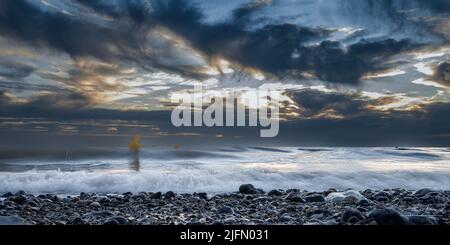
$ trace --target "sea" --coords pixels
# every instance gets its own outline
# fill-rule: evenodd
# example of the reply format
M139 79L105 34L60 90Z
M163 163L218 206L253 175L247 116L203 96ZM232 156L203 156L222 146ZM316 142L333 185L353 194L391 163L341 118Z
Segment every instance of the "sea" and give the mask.
M36 153L14 152L0 157L0 193L23 190L30 193L77 194L81 192L110 193L172 191L179 193L205 192L211 194L236 192L241 184L249 183L266 191L273 189L302 189L310 191L322 191L332 188L340 190L351 189L357 190L402 188L413 190L428 188L450 190L450 148L439 148L417 147L408 148L374 147L238 147L184 148L155 148L143 149L137 154L130 153L127 148L107 149L92 149L81 151L49 152Z

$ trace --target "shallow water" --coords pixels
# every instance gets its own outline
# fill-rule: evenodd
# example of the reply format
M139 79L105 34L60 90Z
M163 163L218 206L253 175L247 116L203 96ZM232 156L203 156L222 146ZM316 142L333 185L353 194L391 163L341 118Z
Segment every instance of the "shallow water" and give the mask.
M154 149L142 151L139 160L140 164L138 172L130 168L130 163L134 161L126 149L116 149L111 153L100 149L96 155L94 150L88 154L78 153L67 153L57 157L47 155L22 158L18 157L0 160L0 192L23 190L34 193L55 193L70 194L82 192L113 192L166 191L171 190L179 193L196 192L207 192L212 193L236 191L241 183L251 183L266 190L277 188L287 189L296 188L311 190L324 190L332 187L340 189L352 188L361 189L407 188L412 190L427 187L441 189L450 189L450 150L446 148L316 148L282 147L278 148L244 147L232 147L220 149L198 149L194 150L182 149Z

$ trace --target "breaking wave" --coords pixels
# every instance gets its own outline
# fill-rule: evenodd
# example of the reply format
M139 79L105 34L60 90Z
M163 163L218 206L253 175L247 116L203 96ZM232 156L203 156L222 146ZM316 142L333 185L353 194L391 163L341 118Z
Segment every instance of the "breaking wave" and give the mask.
M311 190L322 190L330 188L347 189L367 189L404 188L413 190L423 188L450 189L450 152L443 148L430 148L410 149L403 151L385 148L248 148L238 148L211 150L172 150L143 152L140 159L141 167L139 173L129 169L130 157L119 154L115 157L64 161L50 161L25 159L10 161L4 160L0 165L0 192L24 190L33 193L68 193L91 192L113 193L149 191L174 191L179 193L200 192L218 193L236 191L242 183L251 183L266 190L277 188L297 188Z

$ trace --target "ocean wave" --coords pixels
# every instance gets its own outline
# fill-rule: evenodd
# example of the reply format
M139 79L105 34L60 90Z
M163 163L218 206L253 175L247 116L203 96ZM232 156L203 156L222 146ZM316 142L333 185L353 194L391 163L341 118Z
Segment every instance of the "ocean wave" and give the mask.
M106 157L102 159L96 159L61 161L4 161L0 166L0 192L23 190L35 193L52 193L109 192L119 193L130 191L175 191L180 193L199 192L219 193L236 191L240 184L251 183L266 190L277 188L287 189L296 188L311 190L324 190L332 187L340 189L363 189L370 188L375 189L396 188L419 189L424 187L450 189L450 156L443 148L425 148L400 151L390 148L300 148L314 151L296 151L296 147L286 148L258 148L233 147L213 150L204 149L142 150L140 156L140 172L130 171L129 165L132 160L128 154L117 154L121 157Z
M200 192L219 193L237 191L239 184L250 183L267 191L272 189L279 188L285 189L296 188L316 191L325 190L329 188L345 189L350 188L360 190L368 189L403 188L414 190L426 187L438 189L450 189L450 172L416 172L412 171L378 172L368 171L356 172L334 172L320 171L299 173L295 172L278 172L257 170L229 171L195 168L172 171L158 171L148 170L140 172L123 171L119 172L96 172L82 171L72 172L54 171L38 172L34 171L19 173L0 173L0 192L24 190L33 193L71 193L88 192L111 193L150 191L174 191L180 193Z

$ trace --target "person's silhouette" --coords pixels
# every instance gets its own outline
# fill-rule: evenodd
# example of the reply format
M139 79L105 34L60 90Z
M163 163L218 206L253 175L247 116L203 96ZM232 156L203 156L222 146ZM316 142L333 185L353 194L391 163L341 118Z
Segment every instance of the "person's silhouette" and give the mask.
M130 163L130 169L134 170L135 171L139 171L140 169L140 165L139 152L141 147L141 143L140 142L141 136L139 135L134 135L132 141L129 145L129 148L132 154L133 159L132 160Z

